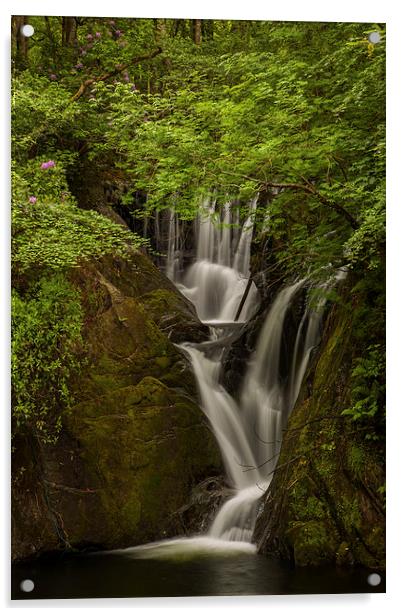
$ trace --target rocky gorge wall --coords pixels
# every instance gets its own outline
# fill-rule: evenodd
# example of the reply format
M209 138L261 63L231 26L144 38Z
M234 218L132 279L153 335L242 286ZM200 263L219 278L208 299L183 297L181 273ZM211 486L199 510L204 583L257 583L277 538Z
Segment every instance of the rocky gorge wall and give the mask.
M84 337L88 362L71 386L75 399L75 406L63 416L63 426L58 440L54 445L40 443L28 434L18 436L13 443L12 520L12 557L17 560L55 551L95 547L111 549L162 538L172 515L186 504L195 485L221 470L220 455L203 413L196 403L196 389L192 373L186 361L174 344L186 340L198 341L205 339L207 332L198 319L191 305L142 253L136 251L128 258L107 258L80 267L69 276L75 287L80 290L85 314Z
M351 406L352 376L353 360L361 351L360 345L367 345L372 337L381 339L382 323L378 321L375 327L375 308L368 308L374 316L374 322L366 321L357 306L368 299L351 295L350 285L346 285L340 302L332 306L326 322L320 349L314 360L284 434L281 452L270 486L263 498L254 537L260 553L273 555L292 561L298 566L334 563L341 565L359 564L379 569L385 568L384 446L383 442L367 438L367 429L359 423L352 422L341 412Z

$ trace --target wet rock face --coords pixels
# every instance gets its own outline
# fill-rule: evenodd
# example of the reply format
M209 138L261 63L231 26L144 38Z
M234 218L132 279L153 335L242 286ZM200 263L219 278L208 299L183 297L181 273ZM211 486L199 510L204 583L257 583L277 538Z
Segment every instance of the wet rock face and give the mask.
M220 373L220 377L223 385L230 394L235 396L240 390L241 384L246 371L248 362L255 347L258 335L263 325L265 312L258 315L243 326L241 330L238 332L237 337L230 346L224 350L222 361L222 368Z
M379 569L385 567L385 506L381 488L384 484L384 453L381 442L366 441L362 431L341 414L350 404L352 362L356 344L351 334L356 326L353 311L344 303L332 308L328 317L321 347L306 379L298 402L292 414L283 440L280 458L270 486L263 499L254 537L261 553L275 555L292 561L299 566L333 563L344 565L360 564Z
M194 535L202 533L207 533L220 508L226 500L233 496L233 492L227 486L223 476L209 477L196 486L192 491L189 501L177 511L173 513L169 520L167 531L172 535Z
M192 307L144 255L135 252L129 260L107 259L80 268L72 275L72 281L81 291L85 315L84 334L88 363L72 386L76 405L63 419L63 429L56 445L41 445L31 437L21 437L15 444L13 478L13 558L20 559L55 550L90 547L117 548L162 538L168 517L187 503L193 486L221 469L219 452L202 412L198 406L194 379L186 360L173 343L183 340L203 340L207 333L198 320Z

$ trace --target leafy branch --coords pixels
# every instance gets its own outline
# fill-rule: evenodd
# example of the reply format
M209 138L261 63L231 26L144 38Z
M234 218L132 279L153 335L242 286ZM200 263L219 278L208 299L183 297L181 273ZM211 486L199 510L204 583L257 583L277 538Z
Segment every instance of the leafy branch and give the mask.
M109 71L98 77L85 80L80 86L76 93L71 97L71 102L78 100L86 91L90 86L96 83L106 81L111 78L116 76L129 68L129 67L144 61L152 59L164 51L159 47L151 53L146 55L138 56L133 58L128 62L121 64L117 65L114 70Z
M240 177L258 183L260 188L271 188L286 189L300 191L310 194L316 197L320 202L336 212L346 220L355 231L359 226L358 221L342 206L340 204L330 200L317 190L314 184L313 184L305 178L303 178L303 183L292 182L288 183L278 182L262 181L249 176L227 171L221 171L222 174Z

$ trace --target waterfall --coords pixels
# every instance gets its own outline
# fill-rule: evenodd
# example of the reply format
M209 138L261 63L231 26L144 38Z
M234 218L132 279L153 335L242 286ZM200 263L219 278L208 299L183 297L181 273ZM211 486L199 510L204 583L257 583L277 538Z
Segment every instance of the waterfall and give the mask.
M222 455L229 482L234 488L239 489L247 487L250 483L259 479L258 472L253 472L249 478L243 472L240 463L251 465L255 462L251 444L245 433L240 409L233 398L219 383L220 361L222 350L215 351L211 358L202 349L202 344L197 349L189 344L180 345L190 358L197 381L199 389L202 407L209 420L219 445Z
M232 218L231 217L231 205L229 202L224 205L224 215L222 223L221 234L220 240L218 244L218 263L221 265L230 267L231 263L232 250L231 249L231 227L230 227Z
M275 300L264 323L256 350L250 361L238 402L225 390L219 380L224 341L228 328L237 326L233 322L249 276L250 252L257 198L250 202L248 215L242 226L237 242L231 228L232 221L238 221L238 208L233 214L229 203L225 204L220 220L224 224L219 228L216 202L203 202L203 216L197 221L196 246L196 259L186 273L180 289L195 305L199 318L210 325L211 337L222 340L222 347L208 343L196 345L184 344L180 346L190 359L197 382L202 407L209 421L220 448L227 477L235 495L225 503L218 513L209 531L209 536L230 541L250 541L254 528L259 498L268 485L279 454L286 408L286 387L280 383L279 370L282 336L286 313L294 298L306 282L301 280L282 290ZM257 289L253 288L240 315L245 322L252 315L258 301ZM305 368L301 367L296 375L300 378Z
M249 205L249 212L240 232L233 232L234 221L238 220L238 210L233 212L230 203L226 203L221 214L216 209L216 203L208 201L203 202L203 213L196 222L196 258L180 282L175 264L178 236L175 215L171 211L167 270L183 294L192 301L201 320L210 326L210 341L196 344L184 342L180 347L190 360L197 383L201 406L208 419L220 449L228 481L234 495L222 505L204 539L208 546L229 542L249 548L255 525L259 500L270 483L280 451L282 436L288 416L297 398L312 350L319 341L321 319L326 299L320 299L315 309L308 305L298 327L287 379L281 378L280 367L284 328L288 311L306 284L306 280L300 280L281 290L270 308L260 333L256 350L250 358L238 400L229 394L220 382L221 361L225 346L239 324L234 319L250 275L249 267L254 215L258 199L253 199ZM199 550L201 537L186 539L152 543L159 554L165 550L176 552L190 542L194 549ZM259 303L258 293L254 283L240 314L243 323L253 315ZM144 555L153 553L149 546L134 549Z
M296 337L293 354L289 385L288 388L288 396L286 421L297 400L305 373L311 356L312 351L316 348L320 340L322 318L324 310L328 300L328 294L331 289L345 278L347 274L347 267L341 267L336 272L333 278L322 284L317 288L318 296L315 307L309 301L299 325Z
M286 406L286 388L281 382L279 372L283 328L287 311L296 295L306 281L301 280L283 289L276 298L267 316L260 334L256 350L252 358L247 372L241 394L241 404L244 411L245 427L254 443L255 457L258 465L264 464L263 470L265 475L269 474L275 467L280 449L282 434L285 423L283 416Z
M253 216L256 210L258 195L251 202L249 215L244 223L235 256L233 265L233 269L248 277L250 264L250 252L254 223Z
M169 212L168 242L166 265L166 275L173 281L177 280L180 267L180 236L179 219L172 208Z
M294 406L298 397L305 372L312 352L318 343L320 338L320 327L324 308L327 300L325 294L328 285L322 285L321 288L323 294L319 299L316 307L307 305L304 313L299 325L297 333L294 347L288 392L288 412L290 413Z
M200 320L207 322L228 322L233 321L246 288L249 276L250 249L252 236L252 216L256 206L256 198L249 205L249 215L243 226L238 242L236 242L236 221L238 221L238 209L233 210L229 202L225 204L221 216L216 210L216 203L205 200L202 207L202 213L196 224L196 259L185 274L182 284L178 284L179 289L192 301L196 308ZM250 318L258 303L258 292L256 287L253 283L239 318L243 322Z
M159 210L155 210L155 220L154 224L155 228L154 234L155 232L155 247L157 251L159 250L160 246L160 215Z

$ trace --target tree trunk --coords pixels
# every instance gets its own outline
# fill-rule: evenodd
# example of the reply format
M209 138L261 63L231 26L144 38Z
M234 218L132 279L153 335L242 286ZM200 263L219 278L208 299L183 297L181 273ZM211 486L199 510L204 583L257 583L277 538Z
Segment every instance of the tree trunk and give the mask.
M77 38L77 22L75 17L62 17L62 45L66 47L72 47L76 46Z
M173 20L172 29L172 37L174 38L178 35L180 27L181 29L182 27L182 26L181 22L185 20L179 19L175 19Z
M195 44L198 45L201 43L201 30L202 20L196 19L197 20L193 20L193 39Z
M27 67L28 61L28 38L22 34L22 27L29 22L27 16L12 16L12 39L13 47L15 55L14 54L15 64L16 68L23 69Z
M166 19L154 19L154 32L155 42L157 46L162 46L163 42L166 37Z
M55 70L58 65L58 47L55 40L52 29L49 16L45 16L44 18L47 32L49 40L49 44L51 49L51 53L53 61L54 68Z

